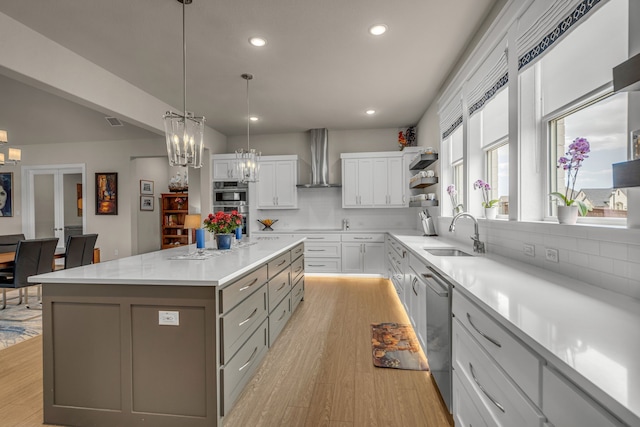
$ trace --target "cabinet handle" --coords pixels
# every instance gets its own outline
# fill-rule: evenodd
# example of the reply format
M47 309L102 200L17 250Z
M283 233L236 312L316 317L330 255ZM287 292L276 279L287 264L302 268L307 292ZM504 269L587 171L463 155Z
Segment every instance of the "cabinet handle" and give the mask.
M249 288L255 284L258 280L257 276L251 283L239 289L239 292L241 292Z
M505 414L505 410L503 406L481 385L479 381L475 375L474 369L471 363L469 363L470 371L474 381L478 386L480 389L493 404L500 410Z
M294 269L294 273L296 273L300 271L301 271L302 267L303 266L299 266L295 271Z
M324 240L324 237L305 237L309 240Z
M406 250L403 250L402 253L402 258L404 259L406 255Z
M487 335L478 329L472 322L470 314L467 311L467 318L471 326L483 337L496 346L500 348L501 348L501 344L495 339Z
M416 284L418 280L415 276L412 282L412 288L415 295L418 296L418 294L415 288L415 284Z
M306 251L311 252L323 252L326 250L322 249L309 249Z
M373 239L373 237L354 237L354 240L369 240Z
M294 253L297 254L301 253L302 252L302 248L297 249Z
M277 263L276 267L283 265L286 261L286 259L282 260L278 265Z
M298 290L298 291L295 296L297 297L301 293L303 289L301 285Z
M238 371L241 371L249 365L251 364L256 353L257 353L258 347L255 347L254 351L253 352L247 362L238 369Z
M238 324L238 326L241 326L249 321L257 312L257 308L255 308L251 314L243 321Z
M284 317L286 314L286 310L283 310L283 312L279 319L276 321L281 321Z
M281 290L282 289L286 286L286 282L283 282L281 286L278 288L276 292Z
M319 265L313 264L309 264L309 267L324 267L327 265Z

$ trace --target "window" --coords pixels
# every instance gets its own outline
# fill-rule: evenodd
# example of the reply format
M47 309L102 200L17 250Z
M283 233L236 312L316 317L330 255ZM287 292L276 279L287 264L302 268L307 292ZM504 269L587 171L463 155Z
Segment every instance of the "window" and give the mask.
M464 204L464 174L463 170L464 168L464 164L463 160L460 160L452 165L453 171L453 184L457 192L457 202L460 204ZM452 208L456 208L453 205Z
M486 160L487 180L491 187L490 200L499 200L498 207L498 215L508 215L509 211L509 149L508 140L504 140L486 150Z
M612 189L612 163L627 161L627 93L605 95L580 105L568 113L549 121L551 141L550 176L550 192L571 193L571 189L567 190L567 178L563 169L556 167L558 158L564 155L569 145L577 137L586 138L590 143L590 152L579 170L573 195L569 194L569 198L582 201L592 209L586 216L591 217L610 217L627 218L626 190ZM549 215L554 215L556 203L550 203Z

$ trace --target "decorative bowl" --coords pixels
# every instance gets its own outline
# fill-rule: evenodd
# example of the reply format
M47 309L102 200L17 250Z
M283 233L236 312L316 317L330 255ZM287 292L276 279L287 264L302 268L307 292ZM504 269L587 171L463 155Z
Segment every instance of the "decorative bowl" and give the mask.
M262 230L263 231L273 231L273 228L271 227L274 223L278 221L277 219L261 219L263 220L258 219L257 221L261 223L264 227Z

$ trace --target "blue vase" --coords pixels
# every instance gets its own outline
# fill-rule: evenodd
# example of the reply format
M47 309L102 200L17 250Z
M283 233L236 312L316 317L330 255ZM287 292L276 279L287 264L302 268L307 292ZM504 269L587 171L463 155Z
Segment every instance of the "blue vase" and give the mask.
M241 240L242 236L242 226L241 228L240 226L236 228L235 233L236 240Z
M228 234L216 234L216 237L217 247L219 250L230 249L231 247L232 234L230 233Z

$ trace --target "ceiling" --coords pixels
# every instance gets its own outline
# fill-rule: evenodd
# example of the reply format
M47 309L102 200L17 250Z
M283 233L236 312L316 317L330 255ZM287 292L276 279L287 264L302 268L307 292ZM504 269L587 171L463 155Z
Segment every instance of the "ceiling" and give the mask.
M246 133L246 82L239 75L251 72L255 76L250 85L251 113L261 119L251 125L252 133L265 134L296 132L321 127L337 130L403 127L416 124L434 98L463 51L497 0L406 0L394 2L386 0L194 0L186 9L187 68L187 109L207 118L207 125L228 136ZM182 4L175 0L55 0L0 0L0 11L180 110L182 106ZM0 80L0 127L11 127L10 141L18 145L43 142L143 138L154 134L127 124L119 128L111 128L100 113L2 76ZM384 22L390 29L377 38L367 32L370 25ZM260 48L252 47L247 41L254 34L267 38L267 46ZM74 123L74 133L63 130L68 123ZM370 107L378 112L372 116L364 114ZM20 141L12 141L12 135L21 135Z

